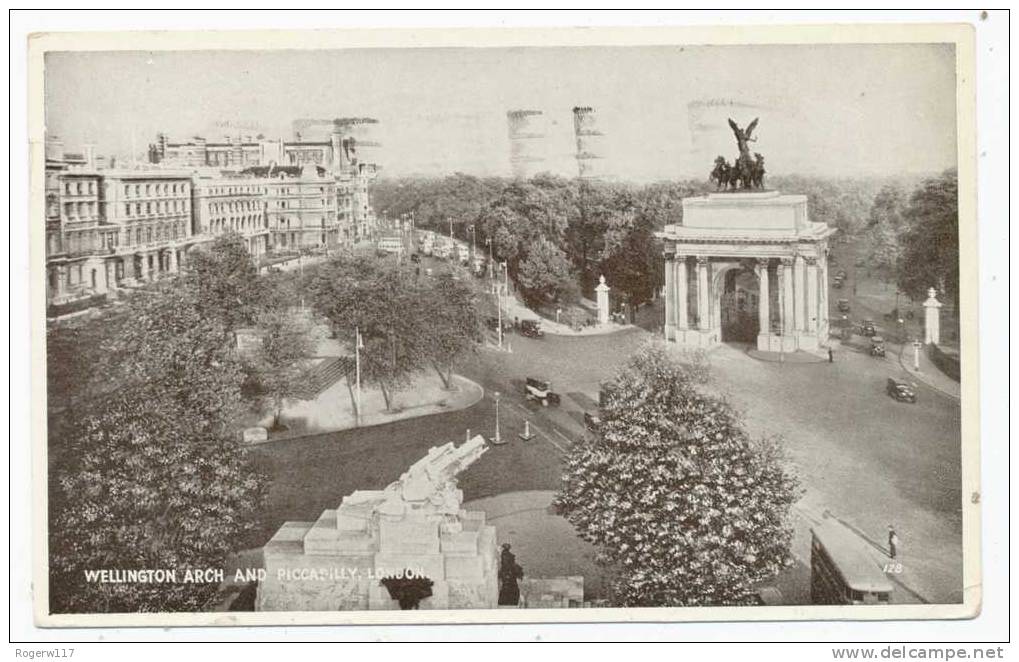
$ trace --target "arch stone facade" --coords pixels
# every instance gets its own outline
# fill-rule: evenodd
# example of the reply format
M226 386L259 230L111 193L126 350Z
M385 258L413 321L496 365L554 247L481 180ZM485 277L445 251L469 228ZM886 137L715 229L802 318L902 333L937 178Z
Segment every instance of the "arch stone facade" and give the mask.
M827 344L829 325L827 296L829 239L837 230L809 220L806 195L782 195L776 191L746 193L716 193L683 199L683 224L666 225L657 235L663 242L665 266L665 339L691 347L709 347L722 342L721 304L726 272L732 269L752 270L758 278L758 304L759 326L757 349L764 351L815 351Z

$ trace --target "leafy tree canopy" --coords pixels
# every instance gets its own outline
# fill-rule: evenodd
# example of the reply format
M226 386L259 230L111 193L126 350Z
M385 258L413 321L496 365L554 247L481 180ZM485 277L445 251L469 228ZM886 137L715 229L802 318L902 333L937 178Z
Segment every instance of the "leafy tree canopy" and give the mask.
M593 441L572 448L556 504L582 537L599 547L599 561L614 571L613 599L621 606L749 605L753 586L771 577L791 562L789 511L797 496L797 482L784 468L779 447L773 440L752 440L730 404L704 391L706 369L701 361L680 362L669 348L651 343L636 353L622 371L604 387L607 401L602 408L602 422Z
M217 593L218 583L183 583L185 569L222 568L225 556L254 525L266 484L263 477L251 470L235 439L215 432L201 414L164 397L164 393L143 389L128 389L100 404L95 413L84 417L69 438L73 465L58 469L50 505L51 608L56 612L197 611ZM105 583L87 580L86 570L168 569L178 571L177 583Z

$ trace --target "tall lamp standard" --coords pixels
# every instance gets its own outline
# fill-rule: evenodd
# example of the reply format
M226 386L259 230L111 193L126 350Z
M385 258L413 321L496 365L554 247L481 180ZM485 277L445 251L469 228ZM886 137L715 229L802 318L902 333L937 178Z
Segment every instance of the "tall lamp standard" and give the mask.
M494 278L493 263L493 253L491 237L486 237L485 241L487 246L489 250L488 271L489 278L490 280Z
M495 432L494 436L491 440L493 444L498 445L503 443L501 439L499 420L499 409L500 393L497 391L493 393L495 405Z
M499 348L503 349L503 327L502 320L501 297L498 286L493 284L493 292L496 297L498 321L498 338Z

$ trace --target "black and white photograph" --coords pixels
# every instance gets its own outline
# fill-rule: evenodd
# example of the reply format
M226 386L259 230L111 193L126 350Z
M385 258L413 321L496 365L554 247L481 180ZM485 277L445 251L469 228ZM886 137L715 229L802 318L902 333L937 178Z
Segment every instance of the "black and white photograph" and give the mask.
M647 33L626 43L599 31L523 41L464 30L445 41L396 32L366 40L348 32L188 35L128 33L43 35L29 46L40 73L33 136L33 265L36 494L36 623L43 626L236 625L669 621L967 619L981 610L979 419L976 413L977 338L973 35L965 24L909 28L747 29L737 32Z

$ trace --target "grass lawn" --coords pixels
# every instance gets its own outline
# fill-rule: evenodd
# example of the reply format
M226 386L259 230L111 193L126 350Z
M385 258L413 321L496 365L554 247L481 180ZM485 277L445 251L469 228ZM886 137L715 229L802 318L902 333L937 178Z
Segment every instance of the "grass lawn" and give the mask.
M483 402L466 410L402 421L387 425L264 444L250 450L259 467L270 475L271 485L268 501L258 528L248 539L237 544L240 549L262 546L286 520L315 521L324 509L338 507L343 497L357 490L381 489L395 480L432 447L451 441L462 443L463 436L450 437L451 430L475 430L472 434L485 432L482 421L490 420L489 403ZM550 445L541 442L521 443L492 448L460 476L459 483L467 501L512 491L557 488L561 469L557 454Z

